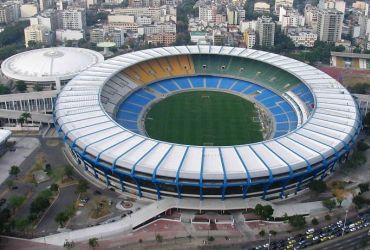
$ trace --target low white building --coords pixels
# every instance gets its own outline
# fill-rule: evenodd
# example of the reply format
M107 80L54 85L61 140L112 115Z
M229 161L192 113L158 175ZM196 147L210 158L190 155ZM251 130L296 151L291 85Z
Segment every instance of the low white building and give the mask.
M64 42L70 40L79 40L84 38L85 36L85 32L82 30L57 30L56 33L56 40L62 42Z
M302 46L307 47L313 47L315 42L317 39L317 34L309 32L301 32L299 33L294 33L288 34L288 35L294 43L296 47Z

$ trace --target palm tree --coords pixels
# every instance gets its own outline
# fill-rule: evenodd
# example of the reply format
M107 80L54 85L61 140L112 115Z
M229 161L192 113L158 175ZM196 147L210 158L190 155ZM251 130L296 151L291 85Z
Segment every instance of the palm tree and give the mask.
M21 118L22 116L25 121L25 123L27 123L29 118L30 120L31 118L31 114L27 112L25 112L21 114Z

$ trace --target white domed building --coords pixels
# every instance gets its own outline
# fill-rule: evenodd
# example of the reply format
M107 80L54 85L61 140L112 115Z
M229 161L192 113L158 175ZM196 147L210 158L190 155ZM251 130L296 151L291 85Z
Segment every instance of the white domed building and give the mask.
M17 54L5 60L1 65L2 73L7 77L16 80L21 80L26 82L28 86L32 88L36 83L46 90L55 89L59 90L70 80L81 72L94 65L103 61L104 61L104 57L99 53L89 49L66 47L53 47L51 48L47 48L32 50Z

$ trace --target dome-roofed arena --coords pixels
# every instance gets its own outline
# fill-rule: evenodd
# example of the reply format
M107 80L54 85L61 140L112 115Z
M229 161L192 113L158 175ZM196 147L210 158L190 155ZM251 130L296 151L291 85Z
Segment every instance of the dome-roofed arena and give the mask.
M45 88L55 87L59 90L62 84L63 85L84 70L100 62L104 61L104 57L99 53L95 51L81 48L65 47L53 47L49 48L45 48L32 50L20 53L10 57L1 63L1 71L8 77L17 80L21 80L26 82L31 85L36 83L39 84Z
M356 103L348 91L335 80L319 70L304 63L276 54L250 49L201 45L195 46L166 47L139 51L109 59L84 71L68 83L58 97L54 114L55 123L77 162L98 179L112 187L139 195L158 199L164 196L182 197L215 198L219 199L257 197L268 199L278 198L301 190L312 178L323 178L333 171L338 161L345 157L354 143L361 127L361 118ZM253 116L252 122L257 122L262 138L252 143L225 146L222 142L207 138L196 143L182 144L176 143L181 139L189 137L181 135L184 126L176 130L176 124L169 129L158 123L156 127L166 131L174 131L170 133L171 142L148 138L146 128L150 121L150 111L166 100L182 93L190 93L199 91L225 93L239 97L247 101ZM228 129L227 121L222 121L221 131L223 135L242 133L250 128L247 118L242 121L237 120L241 113L231 118L237 126ZM168 105L167 122L178 115L176 110L182 107L181 102L178 106ZM210 107L216 106L227 113L232 112L234 105L226 108L227 102L221 105L206 104ZM210 120L217 121L220 112L216 112L216 118ZM209 93L199 97L207 99ZM197 126L190 131L196 134ZM181 108L178 113L184 113Z

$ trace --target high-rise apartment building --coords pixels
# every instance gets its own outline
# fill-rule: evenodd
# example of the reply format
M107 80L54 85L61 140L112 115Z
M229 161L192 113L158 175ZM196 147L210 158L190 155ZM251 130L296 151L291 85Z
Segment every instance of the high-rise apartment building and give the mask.
M341 12L335 9L320 9L318 12L317 33L319 41L331 42L335 42L341 39L341 35L342 31L344 14Z
M86 26L86 10L82 8L75 8L71 9L63 10L61 14L61 20L62 28L66 30L68 29L73 30L85 30Z
M17 21L19 19L20 13L20 7L18 3L10 2L7 2L0 4L0 24L6 24Z
M256 27L256 31L257 35L258 45L264 47L270 47L274 46L275 25L275 24L271 17L269 17L263 16L258 18Z
M202 5L200 6L199 7L199 20L207 22L216 22L217 8L215 5L207 6L209 5Z

